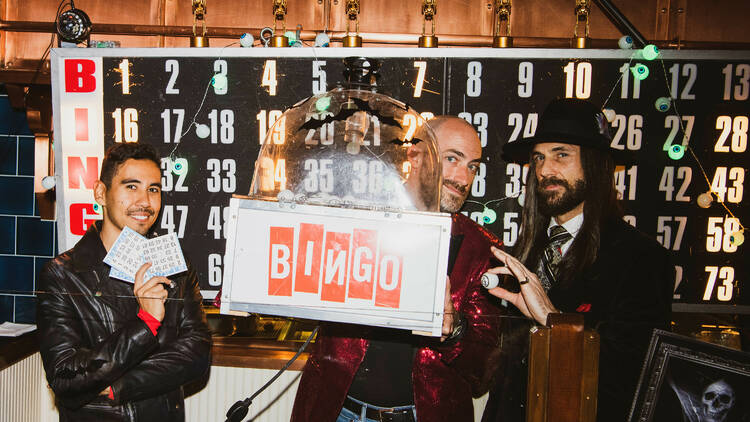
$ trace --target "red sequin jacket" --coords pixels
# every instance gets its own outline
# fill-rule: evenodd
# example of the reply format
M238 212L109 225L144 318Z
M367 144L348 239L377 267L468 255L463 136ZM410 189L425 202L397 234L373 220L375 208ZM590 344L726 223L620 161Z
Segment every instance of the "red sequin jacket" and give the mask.
M453 214L452 236L464 236L450 275L452 299L455 307L467 320L467 329L459 340L444 344L433 338L424 338L424 347L418 348L412 368L413 392L419 421L433 422L446 421L470 421L474 419L472 397L478 397L486 392L495 373L497 358L499 354L499 316L501 312L497 301L488 294L480 283L481 276L490 266L490 244L498 246L502 243L494 236L461 214ZM339 414L350 386L369 345L368 340L358 337L358 327L354 325L323 325L304 370L298 389L291 420L295 422L334 422Z

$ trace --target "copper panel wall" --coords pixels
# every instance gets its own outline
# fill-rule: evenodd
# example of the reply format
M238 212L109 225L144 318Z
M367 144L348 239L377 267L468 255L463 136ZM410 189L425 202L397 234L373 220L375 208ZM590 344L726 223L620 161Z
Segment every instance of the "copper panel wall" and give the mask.
M750 12L750 2L731 0L700 1L696 0L648 0L636 1L614 0L615 4L648 40L709 41L732 43L750 43L750 27L745 21ZM86 12L94 23L93 40L118 40L123 47L184 47L189 45L189 37L158 35L161 27L190 28L193 23L190 0L78 0L75 5ZM532 37L540 40L534 45L545 45L544 39L567 39L573 36L575 23L574 0L516 0L512 5L511 23L513 37ZM367 46L368 34L377 34L383 46L383 37L411 44L422 32L421 0L361 0L360 28ZM495 17L492 0L439 0L437 6L436 31L438 35L482 36L489 37L493 35ZM274 25L271 0L207 0L206 20L209 30L221 28L238 34L247 30L257 35L260 28ZM315 32L327 29L339 37L346 29L345 0L287 0L286 30L294 30L300 23L309 39ZM50 41L50 35L40 32L19 32L18 27L0 32L0 65L6 69L20 68L34 69ZM52 28L59 0L0 0L0 8L3 28L30 22L48 22L47 28ZM592 2L590 20L590 34L591 38L616 40L621 34ZM145 30L155 35L128 35L128 30L107 34L95 33L101 26L115 24L151 26ZM222 38L211 36L211 46L220 47L236 41L236 36ZM449 38L441 39L441 46L447 46ZM341 45L334 39L333 45Z

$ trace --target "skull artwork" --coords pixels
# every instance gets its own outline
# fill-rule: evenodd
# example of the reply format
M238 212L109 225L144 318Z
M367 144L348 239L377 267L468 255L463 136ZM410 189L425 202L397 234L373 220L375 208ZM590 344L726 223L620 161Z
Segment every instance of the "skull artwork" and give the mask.
M708 385L704 390L701 397L703 415L702 422L724 422L729 412L735 404L735 393L733 388L723 380L720 380Z

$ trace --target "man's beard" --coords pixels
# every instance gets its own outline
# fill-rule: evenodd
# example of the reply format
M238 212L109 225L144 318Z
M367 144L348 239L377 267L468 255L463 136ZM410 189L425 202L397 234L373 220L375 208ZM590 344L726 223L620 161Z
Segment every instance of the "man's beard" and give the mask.
M454 213L459 211L462 207L468 194L469 185L462 185L452 180L444 180L443 184L450 186L462 193L462 197L459 197L454 194L446 192L444 186L441 192L441 199L440 208L441 212L445 212Z
M581 179L576 180L573 187L566 180L553 177L547 177L538 183L537 189L537 194L539 198L538 205L539 211L546 216L558 216L566 213L574 209L585 200L587 187L585 182ZM558 185L564 188L561 194L554 190L549 192L545 188L552 185Z

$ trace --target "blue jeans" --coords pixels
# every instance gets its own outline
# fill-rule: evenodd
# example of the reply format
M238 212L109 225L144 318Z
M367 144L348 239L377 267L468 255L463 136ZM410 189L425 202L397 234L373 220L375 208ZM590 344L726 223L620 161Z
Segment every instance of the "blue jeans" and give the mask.
M357 414L346 408L342 408L336 422L378 422L374 420L363 416L367 407L377 410L393 410L397 411L401 410L410 409L414 412L414 420L417 421L416 414L416 409L414 405L396 407L394 408L385 408L368 404L360 401L348 396L352 400L363 405L363 410L361 414Z

